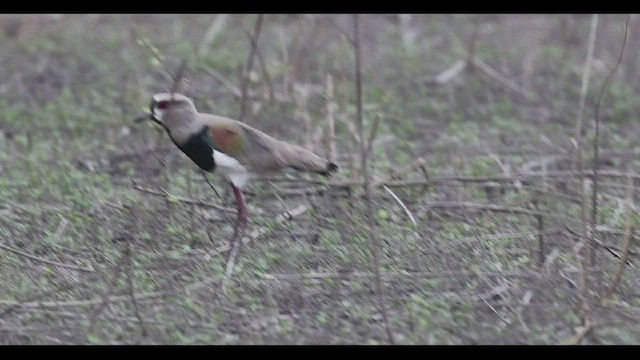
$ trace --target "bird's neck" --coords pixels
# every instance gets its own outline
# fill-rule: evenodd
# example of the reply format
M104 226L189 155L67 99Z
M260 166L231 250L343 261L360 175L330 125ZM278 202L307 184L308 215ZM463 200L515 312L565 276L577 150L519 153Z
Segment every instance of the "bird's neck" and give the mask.
M194 134L199 133L204 126L203 122L199 120L197 113L189 113L185 114L174 114L177 116L169 116L163 125L172 139L178 146L186 144Z

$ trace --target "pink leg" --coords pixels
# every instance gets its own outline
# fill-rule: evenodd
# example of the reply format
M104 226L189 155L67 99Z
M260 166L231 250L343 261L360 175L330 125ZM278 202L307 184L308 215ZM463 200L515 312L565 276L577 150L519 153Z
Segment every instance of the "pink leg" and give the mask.
M244 235L247 223L248 217L248 211L247 211L243 193L242 193L241 189L230 183L230 184L233 189L237 204L238 217L235 224L234 228L234 232L231 239L231 249L227 256L227 261L228 263L233 259L239 250L242 244L242 240L238 243L235 241L239 238L241 239Z
M236 198L238 214L238 218L244 222L246 223L246 222L248 218L248 212L246 208L246 204L244 198L244 196L241 189L232 184L231 185L232 187Z

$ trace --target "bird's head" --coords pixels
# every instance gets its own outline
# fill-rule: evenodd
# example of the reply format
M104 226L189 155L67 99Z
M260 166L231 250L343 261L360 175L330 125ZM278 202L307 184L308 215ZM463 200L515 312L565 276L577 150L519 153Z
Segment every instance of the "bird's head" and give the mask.
M191 115L196 113L195 107L192 101L187 97L181 94L175 93L158 93L153 96L150 106L150 113L146 113L139 116L134 119L135 122L140 122L146 120L151 120L165 127L171 126L171 119L189 119Z

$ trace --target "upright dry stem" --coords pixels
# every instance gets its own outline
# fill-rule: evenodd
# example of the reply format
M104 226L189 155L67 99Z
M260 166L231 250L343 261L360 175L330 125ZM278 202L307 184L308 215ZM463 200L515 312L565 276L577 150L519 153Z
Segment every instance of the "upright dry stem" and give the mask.
M582 234L582 239L575 248L576 257L578 261L579 270L579 285L581 297L579 307L584 310L588 293L589 253L592 243L587 244L586 239L591 238L590 230L587 217L587 185L586 178L584 175L580 177L581 191L581 200L580 219L583 225ZM576 157L576 168L577 172L581 173L583 168L582 138L584 118L584 107L590 76L595 42L595 38L598 22L598 15L594 14L592 18L586 59L584 63L581 91L578 109L577 121L575 135ZM583 317L587 315L583 313Z
M241 103L240 112L238 118L239 121L243 121L243 119L246 113L247 96L247 92L249 79L249 75L252 70L257 46L258 46L258 39L262 26L264 15L260 13L256 19L254 28L254 32L250 42L251 44L250 50L246 66L242 74L241 97Z
M596 105L595 112L595 136L593 148L594 154L593 163L592 167L594 172L592 197L591 212L591 220L592 232L596 225L597 215L597 203L598 181L599 151L599 143L600 125L599 116L601 103L604 97L605 90L607 89L610 82L622 61L622 59L626 45L630 15L627 15L625 25L624 36L617 63L616 63L607 76L600 91ZM595 267L595 252L592 245L591 258L591 265Z
M388 317L383 295L382 282L380 274L380 246L375 226L373 206L371 194L370 181L367 165L367 153L365 143L363 124L362 99L361 59L359 16L354 13L354 38L355 58L357 115L356 119L360 140L360 146L361 158L365 188L367 214L367 219L369 230L369 234L372 240L372 249L374 266L376 289L378 300L389 342L395 345L395 341Z

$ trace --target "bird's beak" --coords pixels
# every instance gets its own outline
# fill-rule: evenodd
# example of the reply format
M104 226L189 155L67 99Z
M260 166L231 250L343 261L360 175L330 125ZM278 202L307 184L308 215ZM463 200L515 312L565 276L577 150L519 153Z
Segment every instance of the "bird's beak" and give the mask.
M135 116L134 122L139 123L143 121L152 119L152 114L148 113L145 113L140 115L136 117Z

